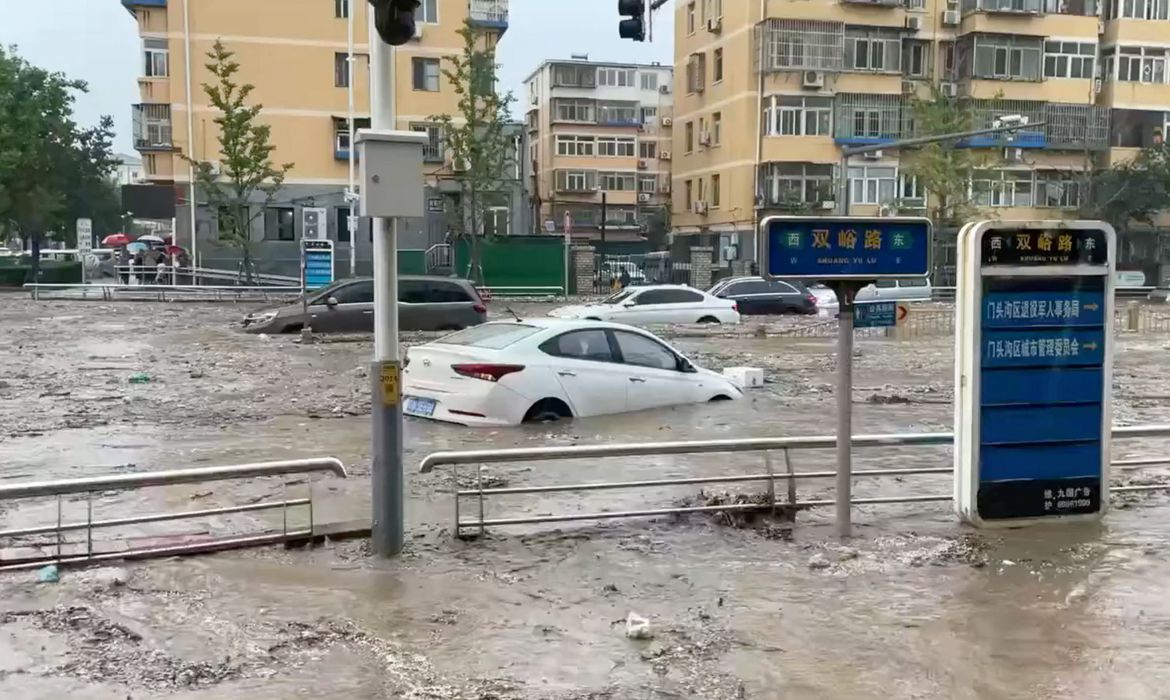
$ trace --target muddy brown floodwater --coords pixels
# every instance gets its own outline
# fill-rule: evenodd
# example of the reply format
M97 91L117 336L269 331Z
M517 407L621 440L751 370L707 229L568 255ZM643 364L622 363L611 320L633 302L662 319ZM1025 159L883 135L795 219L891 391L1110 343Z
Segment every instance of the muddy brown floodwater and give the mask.
M802 511L793 525L770 516L700 516L493 529L477 542L452 538L452 490L473 483L467 469L417 473L418 460L434 450L831 433L833 412L832 339L774 336L799 321L784 319L759 338L754 323L740 329L676 328L663 334L705 367L764 366L770 382L741 401L513 429L473 430L408 420L406 428L409 542L395 561L371 557L364 541L334 543L307 551L267 549L63 572L59 584L36 584L33 571L0 575L0 698L427 698L589 700L789 698L1138 699L1170 697L1170 602L1170 520L1163 496L1127 497L1097 526L978 532L957 524L944 503L856 508L857 536L844 544L831 536L831 512ZM0 483L321 455L337 455L351 468L351 479L313 481L316 521L359 519L369 512L368 338L302 345L290 338L246 336L232 327L244 309L227 305L43 302L2 295L0 306ZM900 342L862 337L856 347L855 427L860 433L949 430L952 354L948 336ZM762 472L760 455L663 456L500 465L487 469L491 484L522 485ZM655 507L758 497L761 487L685 488L501 497L487 502L488 517ZM1118 424L1170 422L1167 337L1130 335L1119 338L1114 391ZM303 493L310 484L255 480L94 495L94 516L210 507ZM946 449L883 448L856 452L857 467L948 465ZM949 494L950 477L858 478L860 495ZM0 503L0 527L54 522L56 502ZM280 524L261 517L223 517L168 526L190 533L224 533ZM1166 454L1166 440L1116 443L1115 458ZM793 453L797 470L832 469L831 453ZM623 634L630 611L650 619L651 639L633 640ZM831 498L831 483L805 480L800 498ZM1125 482L1166 480L1163 469L1118 475ZM86 502L65 500L65 519L84 517ZM519 314L544 313L548 305L518 304Z

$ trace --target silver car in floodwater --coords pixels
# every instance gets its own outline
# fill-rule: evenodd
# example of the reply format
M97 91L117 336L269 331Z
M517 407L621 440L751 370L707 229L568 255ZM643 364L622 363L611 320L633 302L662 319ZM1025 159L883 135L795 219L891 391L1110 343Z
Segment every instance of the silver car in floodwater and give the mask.
M262 309L248 314L243 320L243 327L248 332L273 334L298 332L307 326L319 333L374 332L374 287L372 278L349 278L310 293L308 297L307 314L301 299L286 305ZM398 293L399 327L405 331L453 331L484 323L487 316L487 309L477 290L469 281L455 278L422 276L400 276Z

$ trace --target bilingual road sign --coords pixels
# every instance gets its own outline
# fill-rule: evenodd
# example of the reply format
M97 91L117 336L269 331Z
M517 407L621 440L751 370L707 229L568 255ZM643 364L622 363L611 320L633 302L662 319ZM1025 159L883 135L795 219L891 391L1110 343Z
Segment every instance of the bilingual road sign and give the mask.
M80 257L84 257L92 252L93 247L92 220L87 218L78 218L76 221L76 246Z
M763 274L769 278L790 278L824 280L852 280L871 281L879 278L900 277L921 277L929 274L931 251L931 224L928 219L913 217L798 217L776 216L763 219L761 227Z
M334 253L333 242L329 240L302 240L303 258L303 284L305 289L317 289L331 284L334 280Z
M867 302L855 303L853 307L854 328L894 327L897 319L897 303L893 301L882 301L880 302Z
M1099 517L1107 507L1111 398L1115 234L1107 223L1092 221L983 222L966 225L959 236L959 281L957 303L956 361L955 492L959 516L977 525L1014 525L1057 518L1090 519Z

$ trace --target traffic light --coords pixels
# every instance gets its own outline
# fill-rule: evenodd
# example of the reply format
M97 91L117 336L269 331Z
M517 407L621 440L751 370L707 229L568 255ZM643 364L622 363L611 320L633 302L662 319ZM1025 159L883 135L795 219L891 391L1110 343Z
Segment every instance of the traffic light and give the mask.
M645 21L646 15L646 0L618 0L619 13L623 18L619 24L619 36L624 39L630 39L640 42L645 41L646 33Z
M396 46L404 45L415 36L415 12L420 5L420 0L369 0L374 9L375 15L375 27L382 40L389 45Z

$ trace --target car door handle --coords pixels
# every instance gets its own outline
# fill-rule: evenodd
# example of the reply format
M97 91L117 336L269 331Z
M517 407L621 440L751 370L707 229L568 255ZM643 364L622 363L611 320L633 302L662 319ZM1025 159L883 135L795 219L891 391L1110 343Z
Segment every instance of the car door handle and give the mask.
M362 312L362 313L366 315L373 315L374 311L372 310L366 310Z
M561 370L563 371L558 371L558 375L566 377L573 377L577 376L575 372L570 371L566 370Z
M635 383L645 383L646 379L639 377L631 377L630 376L629 381Z

